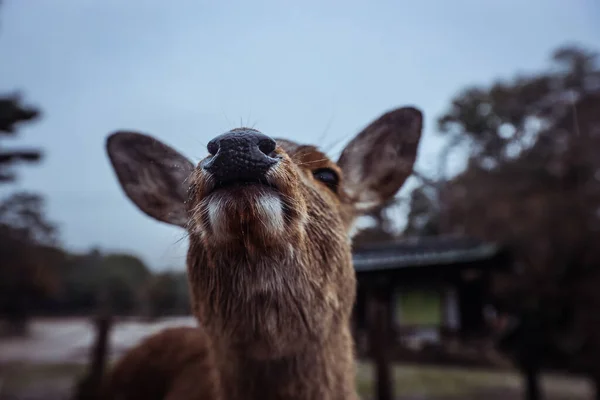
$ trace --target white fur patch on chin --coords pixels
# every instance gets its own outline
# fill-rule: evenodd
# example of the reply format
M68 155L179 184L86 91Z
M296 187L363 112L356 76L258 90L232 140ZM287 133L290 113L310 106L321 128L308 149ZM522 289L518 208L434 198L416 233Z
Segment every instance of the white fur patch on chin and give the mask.
M258 220L256 225L260 231L253 233L264 235L278 235L284 233L285 227L284 215L282 202L277 194L273 193L260 193L254 197L251 201L246 200L241 204L237 203L235 198L231 198L224 196L214 196L209 200L207 208L210 225L215 236L220 239L225 240L232 238L240 232L230 232L229 228L232 218L241 218L239 214L248 212L247 207L255 209L251 213L255 215Z
M215 236L222 238L226 238L230 235L227 231L227 213L225 209L225 200L219 196L214 196L216 197L211 198L208 204L208 213L209 221Z
M277 195L270 193L260 194L257 200L256 204L259 217L265 223L265 228L274 233L281 233L285 229L283 207L280 199Z

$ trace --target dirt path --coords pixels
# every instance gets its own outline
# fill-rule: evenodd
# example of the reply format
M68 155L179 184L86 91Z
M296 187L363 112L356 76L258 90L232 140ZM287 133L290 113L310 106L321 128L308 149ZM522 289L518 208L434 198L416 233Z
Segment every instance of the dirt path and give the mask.
M36 320L31 327L31 335L25 338L0 341L0 400L68 400L76 377L82 372L88 360L90 347L94 339L94 333L89 319L77 318L73 319ZM408 366L396 366L394 370L394 381L398 400L522 400L520 377L516 374L447 368ZM195 326L194 318L171 318L152 323L145 323L133 320L120 322L112 328L110 350L111 358L117 357L145 337L165 328L175 326ZM590 384L581 379L547 376L542 381L547 400L588 400L593 398ZM359 363L357 385L364 399L372 399L373 387L371 365Z
M32 322L29 336L25 338L18 338L0 341L0 363L26 362L31 363L55 363L59 362L72 363L84 363L88 361L90 347L94 340L94 332L90 319L80 318L70 319L42 319ZM133 320L127 320L118 323L112 328L110 347L111 357L115 357L121 354L147 336L168 327L175 326L195 326L195 321L191 316L181 318L169 318L153 323L145 323Z

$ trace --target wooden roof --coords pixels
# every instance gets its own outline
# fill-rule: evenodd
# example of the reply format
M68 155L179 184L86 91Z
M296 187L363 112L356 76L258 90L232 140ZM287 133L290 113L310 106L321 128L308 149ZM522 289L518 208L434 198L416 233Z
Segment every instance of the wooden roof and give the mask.
M488 260L493 258L500 253L501 248L497 244L483 242L473 239L461 237L424 237L420 238L410 238L366 245L354 249L353 255L354 267L357 272L391 270L416 267L453 265Z

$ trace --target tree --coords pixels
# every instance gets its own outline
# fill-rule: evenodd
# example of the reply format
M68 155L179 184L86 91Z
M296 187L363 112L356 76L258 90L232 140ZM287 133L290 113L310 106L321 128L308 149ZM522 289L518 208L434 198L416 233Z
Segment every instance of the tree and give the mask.
M24 122L30 122L40 117L40 113L38 109L28 107L23 105L18 95L10 95L6 96L0 96L0 137L14 137L17 133L17 125ZM0 182L11 182L15 179L15 175L11 168L16 164L22 162L31 162L35 163L40 161L43 153L37 149L12 149L8 150L0 146Z
M500 81L487 88L478 86L467 88L452 100L450 108L438 120L439 131L449 137L452 146L467 142L471 149L470 164L488 169L509 158L513 158L521 151L535 143L538 132L553 126L567 114L573 111L573 105L587 94L596 92L600 86L600 72L596 53L573 46L564 46L553 52L551 69L531 76L519 76L511 81Z
M0 139L8 137L14 137L17 133L17 126L26 122L31 122L39 118L41 114L39 109L29 106L24 105L19 94L14 93L10 94L0 95ZM4 149L0 144L0 183L12 182L15 178L15 175L11 168L16 164L22 162L31 162L35 163L40 161L42 153L39 149ZM0 0L0 6L3 4Z
M44 199L38 194L26 192L17 192L0 201L0 226L11 230L11 234L24 241L42 245L46 245L50 246L58 244L57 231L57 226L46 219L44 207Z
M469 143L470 155L465 171L441 185L439 192L442 225L437 226L444 233L458 233L501 243L513 253L520 269L514 275L497 277L495 288L498 307L520 318L520 328L502 343L531 378L540 365L554 365L587 372L600 382L600 318L596 316L600 301L596 288L600 283L600 254L597 244L600 240L600 225L598 209L600 203L599 160L600 143L600 67L596 53L573 47L556 50L552 58L553 68L540 74L497 83L488 88L471 88L459 94L447 112L439 120L440 130L451 138L451 143Z
M28 304L37 297L51 292L55 286L56 281L43 265L54 259L61 252L51 251L49 247L56 242L56 228L45 219L43 212L43 199L40 195L23 192L15 194L3 200L0 204L0 278L2 282L0 290L0 314L9 320L13 332L24 333L29 308ZM19 124L31 122L40 117L39 109L23 105L20 96L13 94L0 96L0 139L17 136ZM41 159L42 153L39 149L7 148L0 143L0 183L5 184L12 182L17 178L13 168L20 163L38 163ZM45 261L50 252L54 256Z
M421 179L422 184L413 190L410 195L409 209L409 213L407 217L407 224L403 233L408 236L434 236L439 234L440 226L440 207L438 195L439 195L439 185L424 177L419 174L417 176Z
M54 296L58 293L60 284L59 279L55 274L55 266L63 261L64 253L56 248L57 240L55 226L45 219L43 207L43 199L38 195L27 193L16 193L6 198L0 202L0 313L10 322L10 333L21 334L25 333L27 319L33 303Z
M48 255L49 247L56 243L56 228L46 220L43 210L43 198L36 194L24 192L11 195L0 202L0 282L0 312L9 322L11 333L23 334L26 330L26 323L30 303L41 296L50 295L56 288L56 281L44 264L49 264L55 257L50 257L46 261L44 255ZM17 97L0 98L0 138L16 135L16 123L33 120L39 115L39 111L23 107ZM0 146L0 183L10 183L16 178L12 167L19 162L38 162L42 156L40 151L27 149L7 150Z

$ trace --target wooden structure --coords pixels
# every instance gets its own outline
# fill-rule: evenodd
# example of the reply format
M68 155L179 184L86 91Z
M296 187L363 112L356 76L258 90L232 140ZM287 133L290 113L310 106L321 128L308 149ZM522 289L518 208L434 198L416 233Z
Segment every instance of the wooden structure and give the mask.
M489 285L491 272L509 269L511 264L508 255L495 245L465 238L447 237L433 237L400 240L356 247L353 255L358 284L353 323L353 329L357 339L358 352L373 358L376 365L378 400L393 399L390 364L398 344L395 338L401 336L402 326L395 321L397 303L396 299L398 292L408 289L433 290L440 293L442 322L436 329L440 337L451 337L463 342L488 336L489 325L486 321L485 310L489 297ZM448 362L448 358L438 352L422 359L432 363ZM418 352L405 351L400 358L406 361L420 361ZM366 352L360 340L369 337Z

